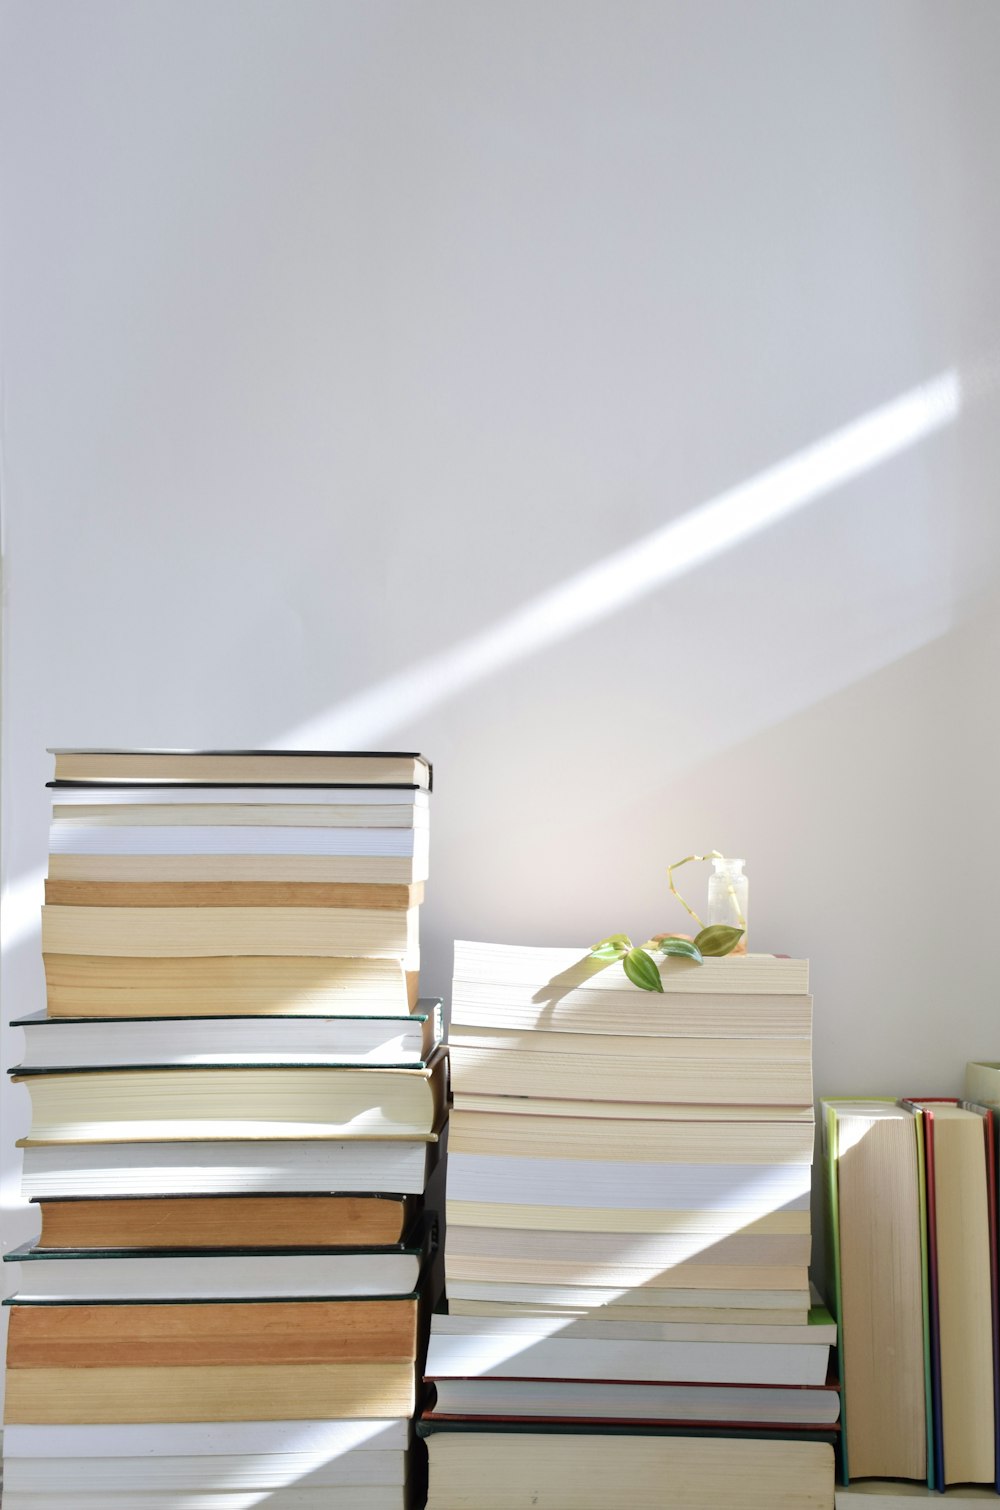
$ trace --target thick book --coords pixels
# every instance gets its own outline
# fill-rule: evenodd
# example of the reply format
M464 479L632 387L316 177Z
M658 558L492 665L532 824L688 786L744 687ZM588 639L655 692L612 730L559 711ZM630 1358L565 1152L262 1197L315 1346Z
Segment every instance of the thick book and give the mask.
M640 1421L710 1425L784 1425L788 1427L835 1426L840 1414L840 1398L836 1381L810 1386L741 1385L687 1382L675 1384L525 1377L433 1379L433 1407L423 1413L425 1420L526 1418L553 1421Z
M131 787L53 787L52 820L80 821L112 825L179 824L223 824L343 827L425 827L429 821L430 801L426 791L360 788L193 787L189 786Z
M532 1159L538 1157L630 1163L660 1163L742 1165L747 1182L758 1177L761 1165L812 1166L815 1127L811 1117L807 1120L762 1120L690 1118L647 1120L596 1115L567 1114L556 1117L538 1115L532 1112L490 1112L461 1109L451 1115L450 1145L453 1153Z
M293 908L316 907L339 909L388 909L403 910L423 904L424 884L399 884L274 881L110 881L49 878L45 883L45 902L50 905L69 906L169 908L216 907Z
M187 854L119 854L87 853L49 854L48 877L53 883L148 884L186 883L211 884L408 885L425 882L430 869L426 846L418 846L413 854L400 856L384 855Z
M290 1451L303 1454L317 1463L355 1457L366 1452L404 1452L410 1444L411 1426L404 1420L365 1419L343 1420L300 1419L293 1422L250 1421L234 1423L189 1423L8 1425L4 1433L4 1459L38 1460L133 1459L148 1463L160 1458L202 1458L206 1478L212 1477L212 1458L258 1454L264 1459Z
M446 1052L439 1049L426 1066L399 1068L327 1065L189 1067L178 1065L144 1069L16 1070L12 1078L29 1090L32 1116L28 1139L32 1143L89 1143L226 1139L417 1137L430 1134L441 1120L444 1107Z
M930 1352L923 1150L917 1123L909 1112L890 1101L832 1100L822 1102L824 1171L827 1200L828 1273L834 1310L839 1322L840 1374L843 1392L843 1475L922 1479L933 1485L933 1458L928 1405Z
M111 783L152 782L237 785L388 786L431 788L433 774L428 760L415 752L308 751L304 750L194 750L53 748L55 781Z
M289 826L192 825L183 827L170 825L124 826L58 819L50 825L49 844L51 855L151 856L241 856L414 858L418 870L427 854L428 832L426 828L340 828Z
M831 1350L830 1326L787 1328L793 1341L707 1341L699 1328L688 1338L657 1323L618 1323L596 1320L562 1325L554 1319L524 1317L510 1320L437 1313L433 1317L425 1371L427 1379L539 1379L793 1386L823 1386L828 1378Z
M587 1098L598 1105L629 1100L643 1106L689 1102L802 1106L812 1102L812 1058L810 1037L773 1039L657 1038L494 1029L480 1032L451 1028L450 1037L453 1080L456 1096L512 1096L566 1099Z
M332 1487L301 1487L297 1482L291 1487L273 1487L268 1479L262 1485L240 1490L216 1487L186 1491L180 1499L159 1489L128 1490L124 1504L131 1510L172 1510L180 1504L184 1510L258 1510L262 1503L262 1488L267 1490L265 1502L268 1510L409 1510L412 1503L408 1488L403 1483L390 1486L349 1483ZM67 1499L64 1491L48 1494L35 1491L5 1491L4 1510L67 1510ZM105 1479L97 1491L86 1491L79 1487L73 1491L71 1499L73 1510L111 1510L123 1504L122 1498L109 1492ZM159 1475L150 1476L150 1482L162 1482ZM116 1486L122 1483L121 1475L113 1481Z
M101 1067L165 1066L182 1062L188 1066L238 1064L352 1064L387 1067L414 1067L429 1058L442 1038L441 1000L425 1000L406 1019L394 1014L351 1016L342 1015L278 1017L259 1014L125 1019L114 1017L54 1017L42 1012L13 1020L11 1025L22 1029L25 1040L23 1068L78 1069Z
M582 1310L588 1312L607 1306L618 1316L620 1305L651 1307L662 1313L662 1319L722 1319L724 1312L743 1313L749 1321L758 1321L765 1310L773 1314L772 1320L784 1315L793 1325L805 1324L813 1300L808 1285L800 1282L789 1288L724 1288L719 1285L694 1289L687 1286L680 1288L638 1283L633 1278L603 1279L599 1273L585 1283L573 1283L535 1273L532 1277L510 1276L502 1279L477 1277L469 1279L453 1274L449 1265L447 1287L450 1305L457 1301L489 1301L540 1306L552 1310Z
M314 1415L336 1418L387 1418L411 1416L416 1398L414 1365L407 1360L376 1363L336 1363L87 1367L8 1368L6 1378L5 1424L118 1424L151 1422L193 1422L301 1419L305 1405Z
M406 969L417 969L419 957L419 909L371 909L205 907L90 907L45 905L42 909L42 954L153 958L241 956L354 957L401 959Z
M123 1301L328 1298L353 1295L404 1296L415 1292L428 1251L428 1234L422 1234L404 1245L355 1248L257 1250L253 1248L50 1250L29 1242L2 1255L5 1262L21 1264L21 1280L15 1296L20 1301L119 1302Z
M540 947L477 943L459 940L455 943L454 978L462 994L465 983L495 983L507 986L531 986L538 1002L555 1007L566 993L584 987L594 991L618 993L627 992L627 982L620 962L607 963L594 959L587 947ZM796 995L809 995L808 962L773 955L749 954L707 959L701 964L674 956L657 962L664 993Z
M998 1462L995 1366L997 1309L996 1178L993 1114L987 1108L946 1098L910 1098L900 1103L920 1119L925 1152L930 1308L931 1373L936 1487L954 1483L996 1483Z
M256 954L208 957L146 958L53 954L44 957L48 1015L54 1017L112 1017L116 1018L267 1015L280 1016L350 1016L367 1013L405 1017L417 1005L417 973L404 971L402 960L349 957L294 957Z
M516 1286L503 1288L508 1298L494 1299L495 1285L449 1283L449 1313L456 1316L488 1316L508 1321L530 1318L566 1325L595 1318L616 1322L655 1322L668 1327L708 1327L722 1335L718 1340L739 1340L734 1334L748 1332L762 1340L782 1340L764 1335L769 1332L802 1331L808 1322L807 1298L796 1292L792 1310L782 1294L770 1305L772 1297L749 1291L740 1295L741 1305L720 1304L717 1292L711 1305L679 1305L673 1303L682 1292L612 1290L596 1287ZM511 1297L511 1291L531 1291L530 1298Z
M420 1211L416 1196L371 1194L355 1195L308 1194L148 1196L85 1198L33 1198L40 1206L42 1227L37 1246L47 1249L253 1247L263 1248L398 1245Z
M489 1510L521 1510L532 1504L543 1510L603 1510L628 1503L628 1510L803 1510L834 1510L834 1452L831 1442L776 1432L768 1437L760 1427L747 1434L715 1429L699 1436L694 1429L549 1425L537 1423L463 1423L420 1420L416 1431L426 1439L429 1467L427 1510L458 1510L483 1503L483 1484L489 1484Z
M541 989L531 984L499 985L488 982L454 980L452 988L452 1020L455 1026L474 1030L503 1029L575 1034L591 1033L673 1038L681 1037L764 1038L808 1037L812 1029L812 999L809 994L671 990L661 994L640 992L623 977L620 989L597 989L589 984L563 991Z
M551 1264L566 1268L584 1283L587 1271L609 1268L652 1270L658 1277L666 1271L672 1284L685 1284L687 1276L704 1267L738 1273L787 1266L804 1269L808 1266L812 1242L809 1232L788 1235L748 1233L739 1229L721 1233L641 1231L587 1231L461 1226L449 1221L447 1244L448 1262L481 1260L512 1276L523 1266L536 1264L540 1274Z
M29 1304L16 1297L9 1301L7 1368L234 1365L416 1361L418 1352L418 1295L370 1299L225 1301L183 1304L133 1304L123 1303Z
M90 1197L181 1196L203 1194L330 1193L364 1193L375 1191L416 1194L425 1190L439 1159L439 1132L428 1135L410 1139L281 1139L48 1144L34 1145L22 1138L17 1145L23 1150L22 1193L27 1197Z

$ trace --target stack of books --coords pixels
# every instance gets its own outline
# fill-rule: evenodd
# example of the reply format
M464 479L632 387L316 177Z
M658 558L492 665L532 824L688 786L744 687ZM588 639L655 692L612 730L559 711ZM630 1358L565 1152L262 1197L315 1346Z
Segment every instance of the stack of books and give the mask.
M639 992L616 965L602 966L581 950L457 944L450 1047L453 1087L445 1265L449 1313L433 1316L425 1379L435 1392L418 1428L429 1444L430 1510L474 1502L489 1510L546 1503L585 1507L615 1503L627 1481L629 1506L832 1507L838 1394L829 1363L836 1330L828 1313L812 1304L808 1275L814 1122L811 1071L811 1006L805 962L765 956L662 963L663 994Z
M23 1192L42 1207L40 1239L5 1256L21 1264L21 1287L9 1303L4 1510L241 1510L252 1505L397 1510L409 1502L410 1427L432 1293L433 1221L426 1198L447 1107L439 1002L418 1000L418 913L427 871L429 765L418 755L249 752L57 751L43 941L48 1011L23 1019L25 1059L12 1073L30 1092L31 1124L24 1146Z

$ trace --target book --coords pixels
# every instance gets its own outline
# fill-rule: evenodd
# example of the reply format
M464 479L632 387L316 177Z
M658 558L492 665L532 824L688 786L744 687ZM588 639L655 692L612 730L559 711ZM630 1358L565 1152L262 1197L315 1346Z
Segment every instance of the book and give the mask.
M416 1429L426 1440L429 1464L428 1510L454 1510L482 1503L482 1485L490 1485L489 1510L520 1510L532 1504L552 1510L604 1510L622 1503L622 1485L627 1485L629 1510L719 1510L730 1505L743 1510L834 1510L834 1452L828 1442L754 1435L743 1437L713 1431L703 1436L671 1433L663 1428L546 1426L539 1423L520 1424L448 1423L421 1420Z
M455 943L454 977L463 993L466 982L494 982L506 985L529 985L536 993L536 1001L554 1003L567 992L584 986L595 991L627 992L627 983L620 962L609 964L594 959L588 948L578 946L557 948L490 944L460 940ZM711 995L717 993L808 994L808 962L771 955L751 954L705 959L702 965L676 957L657 962L665 994L688 992Z
M434 1323L440 1334L470 1332L498 1330L513 1338L522 1333L538 1337L615 1339L686 1343L763 1343L826 1349L827 1358L838 1339L838 1328L830 1312L821 1304L812 1304L803 1322L759 1322L754 1315L742 1320L688 1322L658 1319L654 1306L631 1307L628 1297L623 1297L622 1304L582 1310L574 1315L551 1309L533 1314L519 1313L514 1306L504 1307L490 1302L468 1301L462 1310L456 1310L453 1298L449 1297L449 1311L437 1314ZM625 1311L641 1310L642 1316L625 1317Z
M44 956L49 1017L164 1017L272 1015L288 1016L380 1014L407 1017L417 1001L415 972L404 972L402 960L347 957L290 957L258 955L175 958L125 958L62 954Z
M438 1163L439 1132L428 1135L410 1139L298 1140L228 1140L180 1142L34 1145L22 1138L17 1145L23 1150L22 1193L28 1197L93 1197L167 1195L337 1192L419 1194L424 1190Z
M489 982L455 980L453 984L452 1021L457 1028L480 1030L498 1029L578 1034L590 1033L672 1038L681 1036L739 1038L809 1037L812 1025L812 999L808 994L677 990L641 994L625 979L619 989L599 989L589 984L555 993L531 984L499 985Z
M258 785L391 786L432 788L432 768L425 758L412 752L229 750L200 751L143 749L119 750L53 748L55 782L185 782L191 784Z
M403 959L405 969L416 969L419 957L418 930L419 909L187 907L173 908L47 906L42 907L42 946L45 957L59 954L122 957L262 956L323 957L329 956Z
M700 1334L688 1340L656 1323L613 1323L597 1320L561 1325L553 1319L525 1317L516 1319L434 1314L424 1374L428 1380L530 1379L611 1381L800 1386L821 1386L827 1381L831 1347L820 1328L786 1328L795 1341L708 1341Z
M264 1015L190 1016L131 1020L113 1017L51 1017L42 1012L14 1020L11 1025L22 1029L26 1041L22 1067L58 1069L139 1066L251 1064L314 1064L322 1062L379 1066L414 1067L429 1058L442 1038L441 1000L426 1000L406 1018L391 1014L356 1016L316 1014L278 1019Z
M739 1230L721 1233L601 1231L562 1231L461 1226L448 1221L447 1258L470 1262L476 1259L492 1262L513 1276L513 1265L537 1265L540 1273L548 1263L579 1269L582 1283L584 1271L606 1266L670 1272L671 1283L683 1284L690 1270L706 1265L716 1269L738 1269L794 1266L804 1270L808 1265L811 1246L810 1233L788 1235L750 1234Z
M767 1120L710 1119L705 1118L645 1120L603 1116L603 1106L592 1106L592 1115L541 1116L529 1111L514 1113L457 1110L450 1119L450 1146L453 1154L532 1159L538 1157L636 1164L640 1162L743 1166L746 1180L756 1179L761 1165L812 1166L814 1134L813 1120Z
M279 1301L267 1298L248 1302L224 1301L188 1304L26 1304L18 1297L6 1302L9 1312L7 1368L232 1365L416 1361L418 1349L418 1296L392 1298Z
M844 1395L842 1452L845 1476L915 1478L933 1482L933 1463L929 1448L929 1346L923 1156L917 1125L909 1112L892 1102L833 1100L822 1102L830 1276L840 1330L840 1373Z
M180 827L167 825L123 826L59 819L50 824L49 845L51 855L154 856L209 856L356 857L414 859L416 869L425 869L428 834L426 827L412 828L357 827L201 825Z
M427 813L430 807L430 793L425 789L401 787L270 784L204 784L165 782L128 782L118 785L102 782L50 782L45 783L51 795L53 813L58 809L71 815L79 809L104 812L111 809L175 806L179 808L207 805L253 809L271 805L292 812L310 807L348 809L382 808Z
M486 1202L548 1208L587 1206L628 1210L739 1213L745 1223L777 1211L808 1213L811 1184L808 1164L777 1164L637 1162L550 1158L516 1158L452 1151L449 1158L448 1196L451 1202Z
M463 1302L471 1302L474 1315L483 1302L500 1303L522 1315L525 1307L534 1306L558 1315L572 1309L588 1315L599 1309L620 1318L625 1307L635 1311L635 1319L655 1319L665 1321L745 1321L758 1324L766 1317L776 1324L805 1325L812 1300L809 1290L801 1285L785 1289L663 1288L628 1280L614 1284L595 1278L594 1282L579 1284L562 1282L537 1275L530 1279L466 1279L453 1275L449 1266L447 1288L450 1309L457 1314L463 1309Z
M45 902L62 906L135 907L267 907L311 907L403 910L423 904L424 883L404 884L238 881L105 881L48 879L45 883Z
M571 1379L499 1378L491 1377L434 1379L434 1405L424 1413L424 1420L475 1418L609 1421L613 1420L742 1425L831 1426L838 1422L841 1399L835 1383L804 1387L749 1386L703 1383L665 1384Z
M925 1152L930 1308L930 1349L936 1485L997 1481L997 1404L994 1374L997 1300L996 1243L996 1175L992 1113L985 1108L948 1099L910 1098L900 1103L920 1119Z
M7 1372L5 1424L118 1424L151 1422L195 1422L300 1419L305 1401L316 1415L343 1418L407 1417L415 1406L415 1374L412 1362L355 1363L89 1367L83 1388L80 1367L11 1368Z
M584 1099L599 1103L630 1101L647 1106L665 1103L718 1102L801 1106L812 1102L811 1040L807 1037L780 1039L647 1038L605 1035L493 1030L475 1034L452 1027L449 1038L455 1096L507 1096Z
M249 1421L228 1423L195 1423L8 1425L4 1433L4 1459L136 1459L150 1464L158 1457L214 1458L259 1453L264 1459L287 1451L304 1454L317 1463L344 1459L366 1452L402 1452L409 1446L411 1431L408 1421L388 1419L321 1420L301 1419L291 1422Z
M289 1299L315 1297L410 1295L416 1288L428 1250L424 1238L391 1249L386 1247L312 1249L248 1249L231 1247L206 1249L123 1249L49 1250L28 1242L4 1254L2 1260L23 1266L16 1300L112 1302L148 1300Z
M257 1194L245 1195L73 1198L34 1198L41 1210L41 1232L37 1246L48 1249L221 1247L368 1246L400 1243L420 1208L416 1197L399 1195Z
M674 1102L600 1101L585 1097L547 1097L536 1095L464 1093L453 1087L452 1110L463 1115L470 1112L507 1116L555 1117L599 1117L619 1121L687 1123L697 1121L715 1123L728 1122L738 1127L758 1122L786 1121L807 1125L811 1135L814 1123L814 1111L811 1102L792 1105L729 1104L712 1101L702 1103L678 1100Z
M386 855L180 854L123 854L87 853L49 854L48 879L53 882L133 884L137 883L260 884L310 884L411 885L424 882L429 875L429 859L425 846L416 846L413 854L398 856Z
M33 1465L33 1475L15 1468L13 1488L6 1488L6 1510L67 1510L67 1494L71 1493L74 1510L111 1510L115 1506L128 1506L128 1510L174 1510L179 1503L186 1510L258 1510L265 1490L267 1510L407 1510L409 1499L402 1471L394 1483L359 1482L361 1470L370 1470L368 1461L349 1466L323 1465L310 1473L302 1456L287 1453L270 1464L259 1464L255 1455L219 1464L220 1477L206 1485L195 1481L197 1464L159 1462L144 1480L140 1465L126 1460L84 1464L75 1479L69 1463L61 1473L55 1465ZM46 1488L21 1489L25 1483ZM183 1500L171 1497L183 1492Z
M444 1106L446 1052L439 1049L425 1066L401 1068L327 1065L190 1067L174 1065L145 1069L44 1070L23 1068L12 1072L13 1081L27 1086L31 1101L30 1142L116 1142L234 1139L417 1137L430 1134L440 1122Z

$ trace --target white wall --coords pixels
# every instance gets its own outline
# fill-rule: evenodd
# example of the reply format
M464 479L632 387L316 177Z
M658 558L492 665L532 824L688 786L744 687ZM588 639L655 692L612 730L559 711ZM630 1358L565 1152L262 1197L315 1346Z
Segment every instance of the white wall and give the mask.
M436 763L434 870L425 911L425 990L447 992L454 936L567 943L682 924L667 902L665 864L697 848L745 854L752 879L753 945L813 959L817 1092L955 1092L968 1056L1000 1056L994 870L1000 852L997 565L1000 106L995 86L1000 9L989 0L503 0L142 0L6 0L2 7L4 649L5 1015L43 1004L36 915L46 848L48 745L324 745L423 749ZM836 486L843 436L829 485L787 516L679 574L674 520L864 416L934 381L940 399L894 453ZM20 1088L4 1097L4 1244L29 1236L9 1147L26 1120ZM545 596L648 538L645 591L629 600L637 561L579 595ZM18 1035L6 1034L3 1065L17 1062Z

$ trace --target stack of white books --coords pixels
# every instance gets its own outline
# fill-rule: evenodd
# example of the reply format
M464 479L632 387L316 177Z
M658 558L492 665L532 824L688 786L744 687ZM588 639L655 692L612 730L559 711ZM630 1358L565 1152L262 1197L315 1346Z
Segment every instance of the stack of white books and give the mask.
M57 751L43 941L48 1010L21 1020L26 1052L13 1074L31 1094L31 1124L24 1145L23 1191L40 1206L40 1239L5 1257L20 1264L20 1286L9 1304L4 1510L243 1510L244 1506L402 1510L409 1496L411 1420L434 1286L429 1263L433 1226L424 1202L446 1113L440 1003L418 999L419 911L427 872L430 768L419 755L296 752Z

